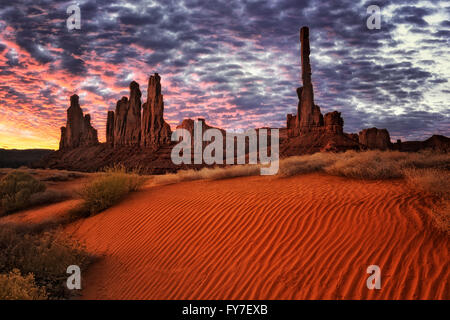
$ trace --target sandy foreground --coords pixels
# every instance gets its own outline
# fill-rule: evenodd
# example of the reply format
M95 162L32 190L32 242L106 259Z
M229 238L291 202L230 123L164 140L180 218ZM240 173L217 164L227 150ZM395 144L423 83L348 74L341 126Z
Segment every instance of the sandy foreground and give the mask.
M149 187L132 195L116 206L100 214L68 226L66 231L85 243L89 251L104 257L90 268L84 275L82 298L89 299L449 299L449 237L434 231L429 216L430 200L407 189L402 181L361 181L316 174L288 178L248 177L216 181L195 181L163 186ZM373 264L381 267L381 290L369 290L366 285L368 266Z

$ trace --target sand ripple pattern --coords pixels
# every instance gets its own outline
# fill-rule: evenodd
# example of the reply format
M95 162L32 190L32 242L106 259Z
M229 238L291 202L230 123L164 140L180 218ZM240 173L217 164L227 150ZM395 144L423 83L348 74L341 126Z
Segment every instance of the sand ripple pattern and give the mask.
M429 216L430 201L421 195L407 190L401 181L359 181L316 174L282 179L270 177L249 177L211 182L197 181L148 188L132 195L115 207L69 227L68 231L87 244L88 249L105 257L89 269L85 276L83 298L92 299L449 299L449 238L433 230ZM379 265L382 273L381 290L368 290L366 286L367 268L371 264Z

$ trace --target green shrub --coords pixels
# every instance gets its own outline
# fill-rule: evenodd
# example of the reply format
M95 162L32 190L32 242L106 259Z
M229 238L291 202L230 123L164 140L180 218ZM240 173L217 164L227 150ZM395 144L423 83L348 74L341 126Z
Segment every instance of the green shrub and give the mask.
M126 169L122 166L116 166L111 168L108 168L93 181L84 185L80 192L80 196L84 200L83 209L78 210L81 212L85 211L87 213L92 215L102 211L110 207L118 202L127 194L137 190L140 185L144 182L144 178L135 172L126 172Z
M0 180L0 193L2 212L4 214L26 208L30 203L30 198L32 194L45 191L46 187L43 183L26 173L19 171L13 171Z
M21 276L20 270L14 268L10 273L6 274L0 274L0 300L43 300L48 298L45 288L42 288L36 285L34 277L31 273L25 276Z
M46 288L47 295L52 298L64 298L69 297L71 293L66 287L66 280L68 276L66 273L67 267L71 265L78 265L82 270L91 262L93 257L88 254L85 249L80 243L69 238L63 233L56 230L51 232L37 233L25 233L15 228L3 225L0 229L0 273L5 274L11 272L15 269L19 269L22 274L34 273L34 278L37 286Z

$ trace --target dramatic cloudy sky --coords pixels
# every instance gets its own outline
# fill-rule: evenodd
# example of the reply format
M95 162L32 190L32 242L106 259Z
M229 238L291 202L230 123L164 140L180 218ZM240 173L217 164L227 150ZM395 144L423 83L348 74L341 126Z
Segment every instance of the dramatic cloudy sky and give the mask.
M205 117L210 124L230 129L266 126L284 126L286 114L296 112L297 100L295 90L300 84L299 28L305 25L310 27L311 59L316 101L323 113L337 109L343 113L346 132L357 132L363 128L374 126L389 129L392 139L422 139L436 133L450 136L450 83L450 5L448 1L359 1L277 0L266 1L234 0L158 0L136 1L94 0L67 1L27 0L0 0L0 148L57 148L60 127L65 124L65 114L71 94L78 93L83 110L90 113L100 138L104 140L106 113L114 108L117 99L128 94L128 85L133 79L139 83L145 100L148 76L156 71L161 75L165 102L165 117L173 128L184 118ZM376 3L381 9L381 30L370 30L366 27L367 7ZM81 9L81 30L67 30L67 7L77 3Z

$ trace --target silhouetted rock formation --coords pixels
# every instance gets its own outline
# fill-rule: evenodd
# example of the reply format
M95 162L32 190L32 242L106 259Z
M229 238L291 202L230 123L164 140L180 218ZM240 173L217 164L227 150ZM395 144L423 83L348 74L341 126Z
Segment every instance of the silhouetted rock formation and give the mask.
M122 146L126 145L130 146L135 145L139 145L141 137L141 92L139 88L139 84L134 81L130 83L130 95L129 99L126 97L122 97L122 99L117 102L115 113L112 115L108 114L106 139L115 146ZM112 123L110 117L114 117L114 121ZM110 125L108 128L108 122L109 121ZM112 131L114 134L110 136Z
M107 117L106 134L106 141L108 145L113 146L114 144L114 111L108 111Z
M128 103L128 110L126 120L125 143L127 145L139 145L141 136L141 92L139 88L139 84L133 80L130 84L130 95Z
M302 27L300 31L301 53L302 81L304 86L297 89L297 93L299 100L297 118L297 126L302 130L308 131L312 127L323 126L323 117L320 111L320 108L314 104L314 97L313 86L311 80L311 69L309 55L310 55L309 32L308 27Z
M389 132L385 129L369 128L371 129L366 129L362 130L359 134L359 143L365 146L369 149L376 149L385 150L390 149L391 145L390 137Z
M66 127L62 127L61 130L60 149L75 148L85 146L92 146L98 144L97 130L92 127L90 121L90 115L88 114L84 116L81 108L79 104L79 97L73 94L70 98L70 106L67 111L67 120Z
M302 27L300 31L301 53L301 60L302 78L303 86L296 89L299 101L297 109L297 115L287 114L287 133L289 137L294 137L303 134L307 134L311 132L320 132L326 131L343 134L343 121L339 113L335 111L327 116L327 123L325 124L324 119L319 106L315 105L313 87L311 79L311 68L309 56L310 54L309 31L308 27Z
M163 95L161 93L160 75L156 73L149 78L147 94L147 102L143 104L143 109L141 129L141 146L157 148L161 145L166 144L170 142L171 132L170 126L165 122L163 117L164 107Z
M127 119L128 109L128 97L122 97L122 99L118 100L116 106L114 117L114 146L118 146L127 145L126 130Z

